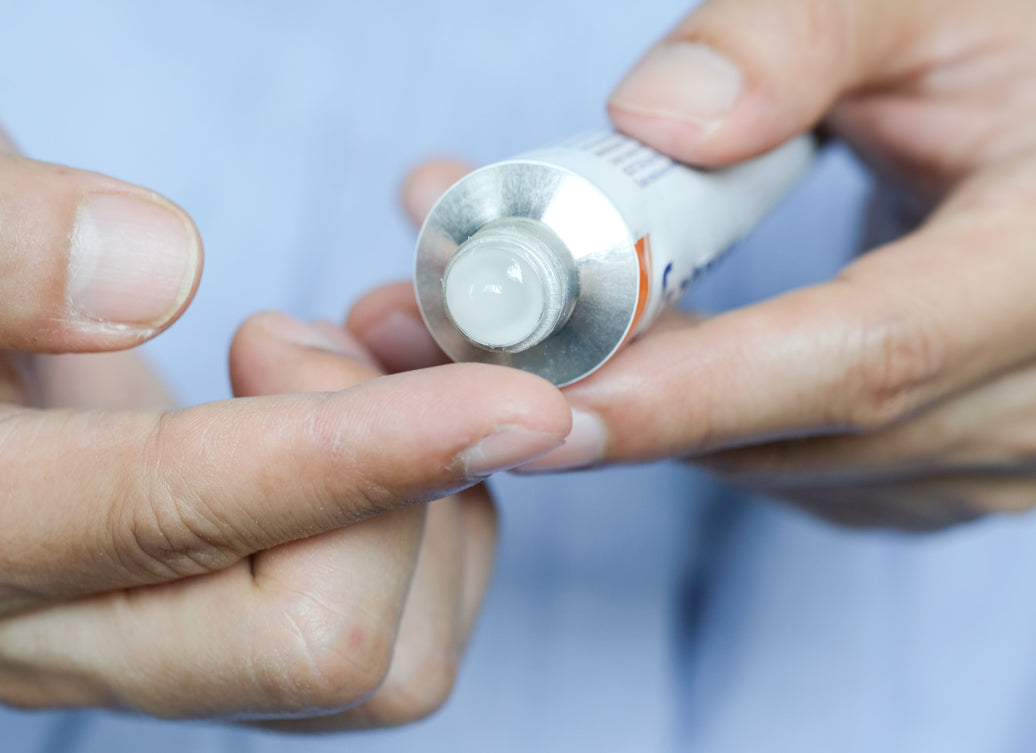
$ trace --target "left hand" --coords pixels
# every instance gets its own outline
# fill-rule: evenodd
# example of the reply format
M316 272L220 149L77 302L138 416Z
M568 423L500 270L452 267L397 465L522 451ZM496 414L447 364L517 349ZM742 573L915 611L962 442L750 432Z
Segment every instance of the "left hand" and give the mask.
M81 686L92 687L86 705L125 705L167 716L211 714L289 732L315 732L391 726L413 722L435 711L450 695L458 664L489 581L496 538L496 511L483 484L430 503L396 508L340 528L258 552L224 569L167 583L106 592L44 606L0 620L0 643L6 652L0 677L10 698L48 699L47 705L83 705ZM342 390L380 375L380 368L356 341L330 324L305 325L279 313L254 315L238 332L231 353L231 376L237 397ZM135 352L42 357L38 365L49 401L71 406L148 407L167 399L157 380ZM90 670L95 663L109 667L111 676ZM13 645L22 647L17 663L10 656ZM110 698L95 688L108 680ZM316 468L310 482L323 483Z
M33 161L13 154L0 136L0 333L0 512L0 704L20 708L115 707L175 718L265 719L283 729L342 729L403 723L427 714L444 700L488 577L494 534L493 510L484 491L476 489L433 504L426 520L425 504L558 446L570 426L570 412L561 394L544 380L505 369L462 364L386 378L362 347L335 327L321 335L284 316L257 317L240 331L231 354L231 376L240 398L169 412L170 396L135 352L106 352L139 344L165 329L187 306L201 269L201 242L186 213L151 192L98 175ZM158 250L171 237L170 262L162 266Z

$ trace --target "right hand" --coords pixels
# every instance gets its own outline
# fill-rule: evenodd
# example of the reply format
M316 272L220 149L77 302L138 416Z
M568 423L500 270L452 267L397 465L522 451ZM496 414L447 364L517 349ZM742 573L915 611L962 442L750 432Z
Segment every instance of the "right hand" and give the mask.
M1036 5L1026 0L708 0L675 26L620 84L609 104L617 128L682 162L716 168L758 155L823 122L889 180L899 220L925 220L906 236L853 260L835 279L706 319L671 311L588 378L564 388L575 414L574 431L563 447L521 470L540 472L676 458L691 460L743 487L794 503L840 524L933 530L986 515L1030 511L1036 503L1036 317L1033 203L1036 199ZM385 361L399 348L382 323L410 319L408 350L420 332L415 305L393 288L376 291L358 304L352 330ZM420 170L408 184L409 202L427 203L459 166L439 163Z
M366 555L391 559L392 572L412 571L415 547L401 537L406 528L420 541L421 517L402 525L408 507L470 486L496 470L511 467L560 444L570 425L570 410L559 392L541 379L505 369L463 364L368 380L374 373L360 347L331 372L342 391L235 399L176 411L147 408L168 400L153 377L130 353L78 354L129 348L163 330L186 308L201 270L200 241L183 210L150 192L101 176L23 159L10 151L0 154L0 656L0 702L21 707L105 706L136 709L161 716L258 718L325 714L363 701L382 681L399 624L399 615L369 606L403 601L410 579L358 575L342 563ZM270 332L295 350L301 370L338 349L313 329ZM324 534L370 519L364 537L338 561L311 559ZM250 391L271 391L273 378L259 375ZM313 390L316 377L302 373L297 389ZM39 354L71 351L78 355L44 358Z

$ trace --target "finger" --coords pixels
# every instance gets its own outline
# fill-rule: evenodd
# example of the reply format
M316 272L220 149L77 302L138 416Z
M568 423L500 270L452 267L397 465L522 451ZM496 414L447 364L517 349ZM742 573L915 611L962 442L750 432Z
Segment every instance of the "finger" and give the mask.
M393 373L445 363L449 360L437 346L424 324L418 308L411 283L400 283L382 287L363 297L350 312L346 327L356 335L387 372ZM405 179L401 192L401 199L408 216L415 225L420 225L442 193L469 171L470 167L456 160L440 159L425 162L413 170Z
M713 166L753 157L815 126L840 96L870 81L886 81L913 71L915 58L924 54L918 39L944 4L823 0L709 0L684 19L640 61L612 93L608 109L617 128L684 162Z
M461 586L460 623L461 645L465 646L470 638L490 585L499 533L498 512L485 484L464 491L457 497L463 509L463 578Z
M481 485L430 504L428 522L416 572L400 627L395 650L385 681L365 703L341 713L307 719L272 722L262 726L290 732L319 732L392 726L414 722L436 711L448 699L454 683L460 656L469 636L488 585L496 539L496 513L485 486Z
M186 307L197 286L202 266L201 239L185 211L153 192L100 175L22 158L11 154L0 155L0 347L41 352L109 350L131 347L165 329Z
M340 713L303 720L280 721L265 725L282 731L309 732L398 726L423 718L441 706L452 690L462 645L461 604L465 565L464 554L464 510L460 501L462 497L477 496L486 499L486 493L481 486L429 504L426 525L416 569L399 628L394 650L383 681L374 693L361 704Z
M338 393L240 399L192 408L172 414L19 413L3 421L0 448L11 460L0 519L0 568L10 603L17 595L23 602L183 577L226 567L255 551L348 525L388 510L443 496L558 445L569 429L570 411L562 396L546 381L512 370L464 364L381 378ZM54 474L54 457L62 457L61 474ZM47 542L68 542L57 553Z
M933 531L968 522L993 514L1015 514L1030 511L1036 502L1036 480L1030 466L972 468L960 467L896 478L890 474L839 479L831 475L813 478L782 479L776 484L770 484L763 478L750 477L738 482L761 494L781 498L834 523L855 527L895 529L916 532Z
M879 482L849 486L832 487L823 485L785 488L779 492L780 498L832 523L855 528L888 529L917 533L931 532L973 521L991 511L980 511L975 498L969 498L955 487L952 476L938 479L920 479L911 481ZM759 493L773 495L773 491L762 488L750 487Z
M452 691L463 650L489 580L496 537L494 508L484 484L430 504L424 539L411 591L408 598L395 653L385 682L368 702L356 709L364 726L393 726L414 722L431 714L444 704Z
M304 392L341 390L371 379L382 373L370 353L348 332L324 322L306 324L280 312L266 312L250 317L237 331L231 345L229 361L231 383L236 396L243 397Z
M456 160L442 158L425 162L417 167L406 177L401 192L401 199L405 210L412 223L416 226L420 225L442 193L471 170L470 166Z
M387 372L393 373L447 363L449 359L440 349L424 324L416 299L412 283L407 282L388 285L375 289L360 299L350 312L345 327L357 337Z
M41 393L37 405L48 408L140 409L154 408L167 409L175 408L175 399L138 350L109 353L84 353L35 356L41 380Z
M813 484L827 486L931 477L937 475L972 473L978 475L1027 471L1036 465L1036 367L1030 364L938 404L911 419L872 434L827 436L776 442L713 454L697 459L700 464L742 482L775 488Z
M860 259L835 281L675 330L646 334L591 377L566 389L567 396L581 412L574 425L580 430L566 444L567 467L607 461L635 461L680 456L778 439L845 432L868 433L896 424L931 404L1036 358L1036 343L1017 334L1036 329L1036 309L1029 304L1028 280L1036 273L1036 258L1025 249L1033 229L1024 206L1034 198L1032 186L1021 176L1028 168L1020 163L1009 170L1018 174L981 175L967 184L920 233ZM560 467L545 455L538 468ZM581 447L579 456L571 457L572 447Z

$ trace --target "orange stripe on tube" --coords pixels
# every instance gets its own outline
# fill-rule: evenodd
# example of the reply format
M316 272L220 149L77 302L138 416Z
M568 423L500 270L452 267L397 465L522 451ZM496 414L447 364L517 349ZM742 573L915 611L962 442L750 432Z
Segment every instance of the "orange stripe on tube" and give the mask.
M652 277L652 262L650 236L646 235L635 242L635 249L638 259L639 276L638 291L638 297L633 317L628 331L623 341L623 345L629 340L637 329L650 297Z

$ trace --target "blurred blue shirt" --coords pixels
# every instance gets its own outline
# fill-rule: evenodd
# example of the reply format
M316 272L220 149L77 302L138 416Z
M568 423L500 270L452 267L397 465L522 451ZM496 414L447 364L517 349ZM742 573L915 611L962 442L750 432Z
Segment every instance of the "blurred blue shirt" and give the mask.
M1036 522L1030 517L985 522L925 537L841 531L773 502L751 500L676 463L543 478L498 478L502 531L498 574L452 701L432 719L402 730L301 739L205 723L169 723L105 712L0 712L0 750L38 753L371 751L686 750L711 752L1032 751L1036 741L1029 704L1036 682L1036 600L1027 597L1036 569ZM13 137L33 157L94 169L155 188L187 208L206 239L206 274L192 308L147 351L186 403L228 396L225 355L233 330L250 312L273 307L307 318L340 319L354 298L377 283L410 276L413 235L395 204L400 178L423 155L451 153L481 164L606 125L602 105L616 80L687 8L682 0L631 5L562 0L499 4L460 0L368 3L298 2L147 3L101 0L89 4L9 2L0 14L0 110ZM868 180L847 154L828 153L803 187L692 294L692 305L721 310L832 276L856 250Z

